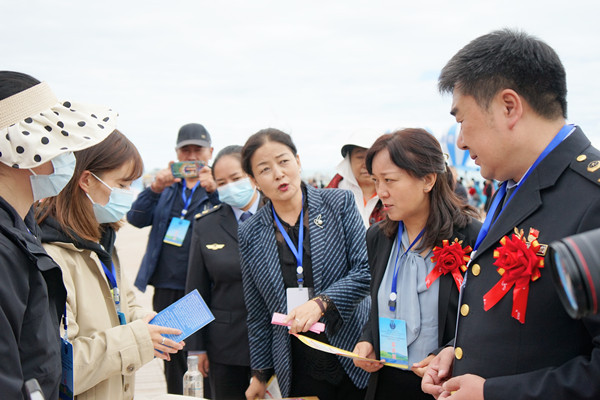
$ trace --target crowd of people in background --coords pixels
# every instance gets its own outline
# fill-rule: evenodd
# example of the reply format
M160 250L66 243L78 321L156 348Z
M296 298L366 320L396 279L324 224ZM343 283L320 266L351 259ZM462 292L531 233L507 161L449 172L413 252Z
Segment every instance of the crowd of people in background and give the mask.
M0 71L0 268L4 278L0 286L0 344L6 361L0 365L0 393L7 398L27 398L38 384L45 399L133 399L135 371L155 357L163 359L168 392L181 395L187 355L194 355L205 381L205 398L262 400L275 379L283 397L316 396L321 399L563 399L600 398L600 316L571 319L562 307L543 262L548 243L568 235L600 227L600 154L578 126L566 124L566 82L564 69L556 53L542 41L519 31L501 30L479 37L464 47L444 66L439 79L439 91L452 93L451 113L462 126L457 141L481 169L483 181L450 166L439 142L432 134L416 126L387 133L359 131L341 145L342 160L329 184L301 180L301 158L290 134L270 127L249 135L245 143L229 144L214 157L211 136L203 124L191 123L181 126L174 144L177 161L197 163L198 173L179 178L170 162L136 198L130 185L143 174L143 160L134 144L117 128L115 111L57 99L47 85L23 73ZM154 315L193 290L199 291L216 319L183 343L166 337L180 330L151 324ZM142 291L154 286L153 311L141 308L123 272L113 243L124 218L134 227L151 227L147 245L134 285ZM353 359L307 346L311 339L355 354ZM271 323L276 313L283 314L282 326Z

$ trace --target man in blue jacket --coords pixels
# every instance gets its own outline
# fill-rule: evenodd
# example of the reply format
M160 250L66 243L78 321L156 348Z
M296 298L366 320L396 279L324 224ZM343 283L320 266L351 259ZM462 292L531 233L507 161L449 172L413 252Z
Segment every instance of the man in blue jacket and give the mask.
M127 215L128 222L139 228L152 225L146 251L134 285L143 292L148 284L155 287L153 302L154 310L158 312L184 296L191 236L191 225L194 215L219 204L217 189L209 166L204 166L200 171L198 177L183 179L175 178L171 170L171 161L168 167L158 172L153 183L140 194ZM212 157L211 137L203 125L191 123L181 127L178 134L176 152L178 161L203 161L206 165ZM182 378L187 368L185 351L171 356L171 362L165 361L165 371L168 393L182 394Z

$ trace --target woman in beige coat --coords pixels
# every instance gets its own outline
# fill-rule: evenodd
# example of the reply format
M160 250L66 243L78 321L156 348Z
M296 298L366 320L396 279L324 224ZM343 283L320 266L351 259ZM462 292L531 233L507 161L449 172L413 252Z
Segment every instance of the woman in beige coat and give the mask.
M42 241L46 250L60 266L67 291L67 337L73 345L74 372L74 394L77 399L132 399L134 394L134 373L155 356L165 359L182 348L183 344L165 338L160 334L179 334L180 330L152 325L148 323L155 314L142 309L136 302L134 293L122 273L114 247L115 232L123 215L129 210L133 197L129 185L142 174L143 166L138 150L125 136L116 130L101 143L88 149L75 153L77 163L73 177L59 196L43 201L37 210L38 220L42 229Z

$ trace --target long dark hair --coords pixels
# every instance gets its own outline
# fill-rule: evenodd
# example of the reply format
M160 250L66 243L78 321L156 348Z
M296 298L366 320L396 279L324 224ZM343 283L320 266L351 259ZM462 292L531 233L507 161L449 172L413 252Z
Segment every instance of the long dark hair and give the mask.
M392 162L398 167L406 171L413 177L420 178L432 173L437 174L437 179L430 192L430 205L429 214L424 235L419 248L423 249L432 247L441 244L442 240L449 238L455 227L462 228L468 224L471 217L479 218L478 212L457 196L454 191L455 183L454 177L447 164L440 145L436 138L424 129L404 129L379 137L368 151L366 157L366 167L369 173L372 174L372 165L374 157L383 150L388 150ZM398 221L393 221L386 217L381 226L384 233L390 238L395 236L398 231Z
M38 205L36 212L38 223L42 222L48 216L54 217L60 224L66 234L74 238L73 234L87 240L95 241L101 238L103 228L97 221L90 201L83 190L79 186L79 180L83 172L87 170L97 175L117 169L128 162L132 162L132 168L125 180L133 180L139 178L143 172L143 162L135 145L124 135L119 130L115 130L101 142L86 149L74 152L77 161L73 177L59 195L46 199ZM107 224L116 229L120 226L118 222Z

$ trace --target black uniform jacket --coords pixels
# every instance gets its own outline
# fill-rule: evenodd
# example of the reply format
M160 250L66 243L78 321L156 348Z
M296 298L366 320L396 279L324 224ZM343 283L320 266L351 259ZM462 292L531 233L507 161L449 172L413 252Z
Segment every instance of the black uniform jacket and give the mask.
M547 244L566 236L600 227L600 170L594 168L600 158L600 152L592 146L581 130L578 128L538 165L504 209L481 244L467 272L467 281L462 300L469 312L459 317L453 372L455 376L470 373L487 378L484 388L485 399L600 399L600 317L573 320L566 314L555 290L551 273L547 267L540 269L541 277L530 283L524 324L512 317L513 288L491 309L484 311L483 296L502 279L494 263L494 250L501 246L500 241L504 235L511 235L516 227L527 235L531 228L539 230L539 243Z
M23 384L32 377L38 380L46 399L57 399L60 379L62 371L60 349L59 320L65 308L66 293L60 268L44 250L38 238L41 233L30 211L24 222L14 209L4 199L0 198L0 274L2 281L0 286L0 352L2 359L0 366L0 397L8 399L24 398Z
M367 233L367 247L370 269L372 278L371 283L371 293L372 305L369 319L363 330L361 341L367 341L373 344L375 353L379 359L379 317L377 303L377 296L388 262L395 239L387 237L380 228L379 223L370 227ZM438 339L438 345L442 346L454 337L455 331L458 300L458 290L451 274L439 276L438 321L439 326ZM462 229L456 229L448 240L453 242L455 238L463 242L462 246L474 246L481 224L478 220L471 219L470 223ZM376 389L378 374L372 372L368 388L367 399L374 397Z
M250 366L247 328L246 321L247 314L243 296L242 279L237 235L238 223L231 207L226 204L221 204L211 209L197 215L194 224L186 284L186 293L197 289L215 316L215 320L186 340L188 351L207 351L209 360L228 365Z

